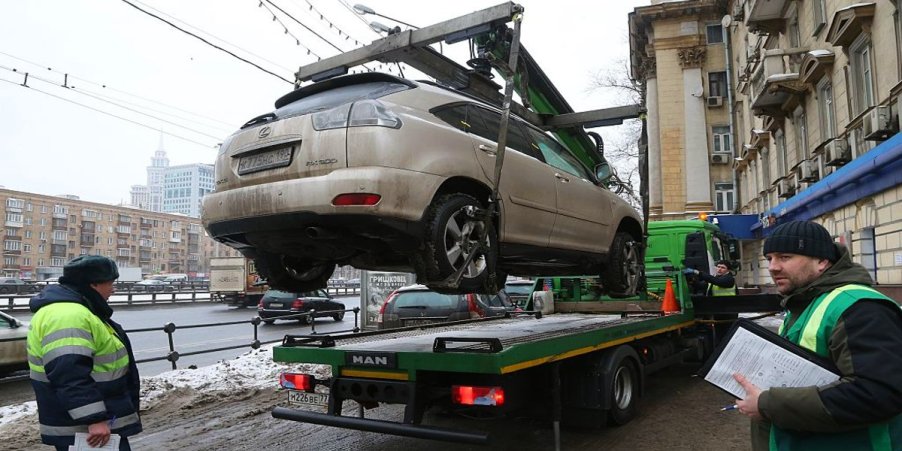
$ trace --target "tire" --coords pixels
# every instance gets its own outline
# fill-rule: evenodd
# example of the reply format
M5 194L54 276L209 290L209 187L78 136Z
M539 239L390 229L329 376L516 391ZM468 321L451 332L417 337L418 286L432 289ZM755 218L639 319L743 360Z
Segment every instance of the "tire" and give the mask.
M486 234L486 242L471 251L477 253L464 272L457 287L448 286L444 281L458 270L468 254L460 248L461 240L464 234L473 237L479 233L477 227L485 227L487 223L470 218L466 211L471 208L484 208L473 196L458 193L441 196L429 209L426 216L426 238L425 249L421 258L423 262L427 280L423 282L433 290L448 293L468 293L477 292L493 294L498 291L498 284L503 285L504 281L500 281L492 286L488 274L495 269L497 258L497 235L493 227L489 227Z
M269 325L273 325L275 322L275 320L273 319L263 319L264 324Z
M343 311L342 311L332 315L332 318L337 322L343 321L344 316L345 312Z
M609 390L611 398L611 407L609 411L609 422L613 425L623 425L627 423L635 417L638 411L639 389L640 383L639 374L634 362L630 359L625 357L621 359L613 373Z
M304 265L291 258L281 255L260 253L254 260L260 275L265 278L270 288L291 292L300 292L313 290L326 287L328 279L332 276L335 269L335 264L311 265Z
M9 289L8 287L4 287L0 286L0 293L4 294L9 293Z
M642 272L642 258L640 247L637 242L628 232L617 232L612 243L608 256L608 261L601 274L602 283L605 290L608 295L615 298L620 298L634 296L639 286Z

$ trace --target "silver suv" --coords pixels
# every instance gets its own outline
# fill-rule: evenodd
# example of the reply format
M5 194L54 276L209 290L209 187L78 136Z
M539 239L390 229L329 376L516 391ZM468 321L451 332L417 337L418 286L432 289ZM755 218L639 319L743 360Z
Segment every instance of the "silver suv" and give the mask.
M606 163L591 171L552 136L512 116L499 191L498 216L489 222L484 214L491 196L500 111L482 101L430 82L416 82L377 72L334 78L297 89L276 101L276 110L253 119L222 143L216 162L216 191L204 198L202 220L212 237L252 259L273 288L289 291L307 291L325 286L337 263L371 270L416 272L418 282L447 293L497 292L509 273L520 275L601 275L608 293L617 297L634 294L641 262L641 223L637 211L605 187ZM463 273L458 286L449 285L447 280L459 270Z

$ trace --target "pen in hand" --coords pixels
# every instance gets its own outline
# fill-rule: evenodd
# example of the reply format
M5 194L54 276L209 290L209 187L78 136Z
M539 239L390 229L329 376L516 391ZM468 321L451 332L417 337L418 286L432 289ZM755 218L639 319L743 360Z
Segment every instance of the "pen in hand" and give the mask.
M720 409L720 411L729 411L738 409L738 407L736 404L732 404L734 405L727 406Z

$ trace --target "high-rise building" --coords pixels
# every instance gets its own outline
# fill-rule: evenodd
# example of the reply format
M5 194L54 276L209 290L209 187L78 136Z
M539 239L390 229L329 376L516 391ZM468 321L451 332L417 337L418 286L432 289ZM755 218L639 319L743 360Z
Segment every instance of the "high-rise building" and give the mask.
M163 149L162 134L160 143L151 160L151 165L147 167L147 185L133 185L130 191L131 205L147 211L183 214L195 218L200 216L201 199L206 194L213 191L213 164L194 164L171 166L166 153Z

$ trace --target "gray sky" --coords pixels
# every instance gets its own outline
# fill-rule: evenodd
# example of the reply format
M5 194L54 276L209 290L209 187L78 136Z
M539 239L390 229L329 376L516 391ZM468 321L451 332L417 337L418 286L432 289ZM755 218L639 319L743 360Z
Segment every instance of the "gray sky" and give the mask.
M43 194L74 194L88 201L109 203L128 202L130 185L146 183L146 168L161 139L172 164L213 163L216 145L251 117L270 111L275 99L292 89L290 84L209 46L118 0L0 0L0 183L4 188ZM617 96L611 93L588 92L593 74L627 57L627 13L648 1L576 1L522 0L525 10L522 41L576 111L617 105ZM256 0L143 0L132 2L289 80L298 66L336 54L337 50L264 2L286 25L282 25ZM354 41L367 43L380 37L338 0L270 0L344 51L356 47ZM452 2L392 0L347 0L348 4L362 3L383 14L421 27L500 3L493 1L456 0ZM444 52L462 63L466 44ZM395 25L388 19L366 15L365 19ZM601 130L604 136L616 134L617 126ZM21 87L24 72L29 72L28 88ZM69 74L67 85L72 89L63 88L64 74Z

